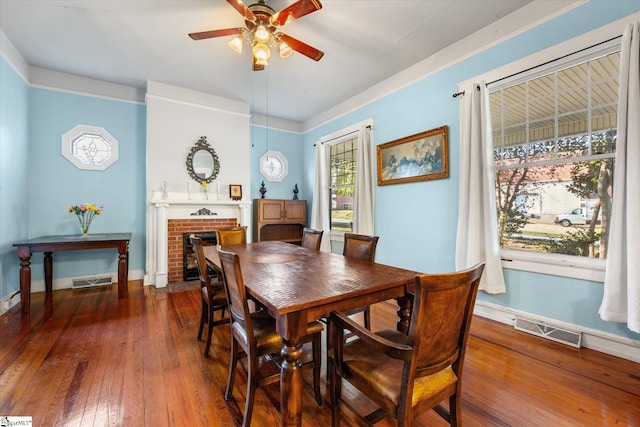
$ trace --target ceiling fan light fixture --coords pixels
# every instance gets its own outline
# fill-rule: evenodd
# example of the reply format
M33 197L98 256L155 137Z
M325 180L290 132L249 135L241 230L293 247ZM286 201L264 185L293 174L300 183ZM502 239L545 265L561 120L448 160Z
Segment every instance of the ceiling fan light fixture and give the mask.
M262 43L257 43L253 48L253 55L258 65L267 65L267 62L270 56L270 49L266 44Z
M254 33L254 37L257 42L261 43L265 43L269 41L271 34L268 30L264 25L258 25L255 30Z
M285 58L289 57L292 53L293 51L291 47L285 42L281 41L279 45L279 54L281 58Z
M252 51L253 72L264 70L271 53L270 48L278 49L280 58L287 58L295 51L315 61L319 61L325 53L316 48L283 33L279 33L278 29L287 24L322 8L321 0L289 0L294 2L278 12L266 4L268 0L252 0L257 2L248 6L242 0L225 0L244 18L245 26L240 27L203 31L187 34L192 40L201 40L219 37L233 36L233 40L229 42L229 47L238 53L242 53L243 44L247 44Z
M235 37L229 42L229 47L230 45L231 49L238 53L242 53L243 44L243 40L239 37Z

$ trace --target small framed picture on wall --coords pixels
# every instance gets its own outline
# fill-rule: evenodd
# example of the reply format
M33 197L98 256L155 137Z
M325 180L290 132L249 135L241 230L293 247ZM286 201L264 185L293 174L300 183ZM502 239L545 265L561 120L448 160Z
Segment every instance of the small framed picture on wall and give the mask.
M241 200L242 198L242 186L240 185L233 184L229 186L229 190L230 198L235 201Z

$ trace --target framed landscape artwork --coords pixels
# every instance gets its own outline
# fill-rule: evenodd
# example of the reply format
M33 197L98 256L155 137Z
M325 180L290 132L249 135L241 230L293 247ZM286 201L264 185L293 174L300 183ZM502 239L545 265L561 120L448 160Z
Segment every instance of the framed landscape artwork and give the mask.
M377 163L378 185L385 185L419 181L445 178L449 177L448 126L443 126L386 143L377 146Z

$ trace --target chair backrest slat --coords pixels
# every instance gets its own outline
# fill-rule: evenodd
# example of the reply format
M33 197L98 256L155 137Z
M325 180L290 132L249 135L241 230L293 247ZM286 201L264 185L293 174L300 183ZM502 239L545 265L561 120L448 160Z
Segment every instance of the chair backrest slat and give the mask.
M233 227L225 227L216 229L216 233L217 245L235 245L246 244L246 236L247 226L235 226Z
M416 315L412 316L409 332L409 342L414 348L414 364L416 377L428 375L453 364L455 370L458 374L458 363L462 363L472 315L481 276L484 268L484 264L480 264L468 270L446 274L427 274L416 277L415 282L416 286L413 307L413 311Z
M206 260L204 255L202 239L194 235L190 235L190 241L193 247L193 250L196 256L196 262L200 281L203 286L211 287L211 281L207 266Z
M301 245L303 247L314 250L319 250L321 245L322 236L324 231L322 230L316 230L309 228L304 228L302 236Z
M247 331L249 336L253 336L249 307L247 301L247 295L241 272L239 256L235 253L224 251L219 248L217 248L223 272L223 279L227 295L228 303L228 307L232 317L232 321L239 322Z
M379 236L373 236L351 233L344 233L344 241L343 254L345 257L359 259L373 262L375 258L376 249Z

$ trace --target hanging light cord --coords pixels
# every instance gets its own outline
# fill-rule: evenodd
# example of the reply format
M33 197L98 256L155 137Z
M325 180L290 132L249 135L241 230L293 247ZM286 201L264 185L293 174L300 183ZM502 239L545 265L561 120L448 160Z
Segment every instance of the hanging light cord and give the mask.
M266 78L266 138L267 152L269 152L269 73L267 69Z

